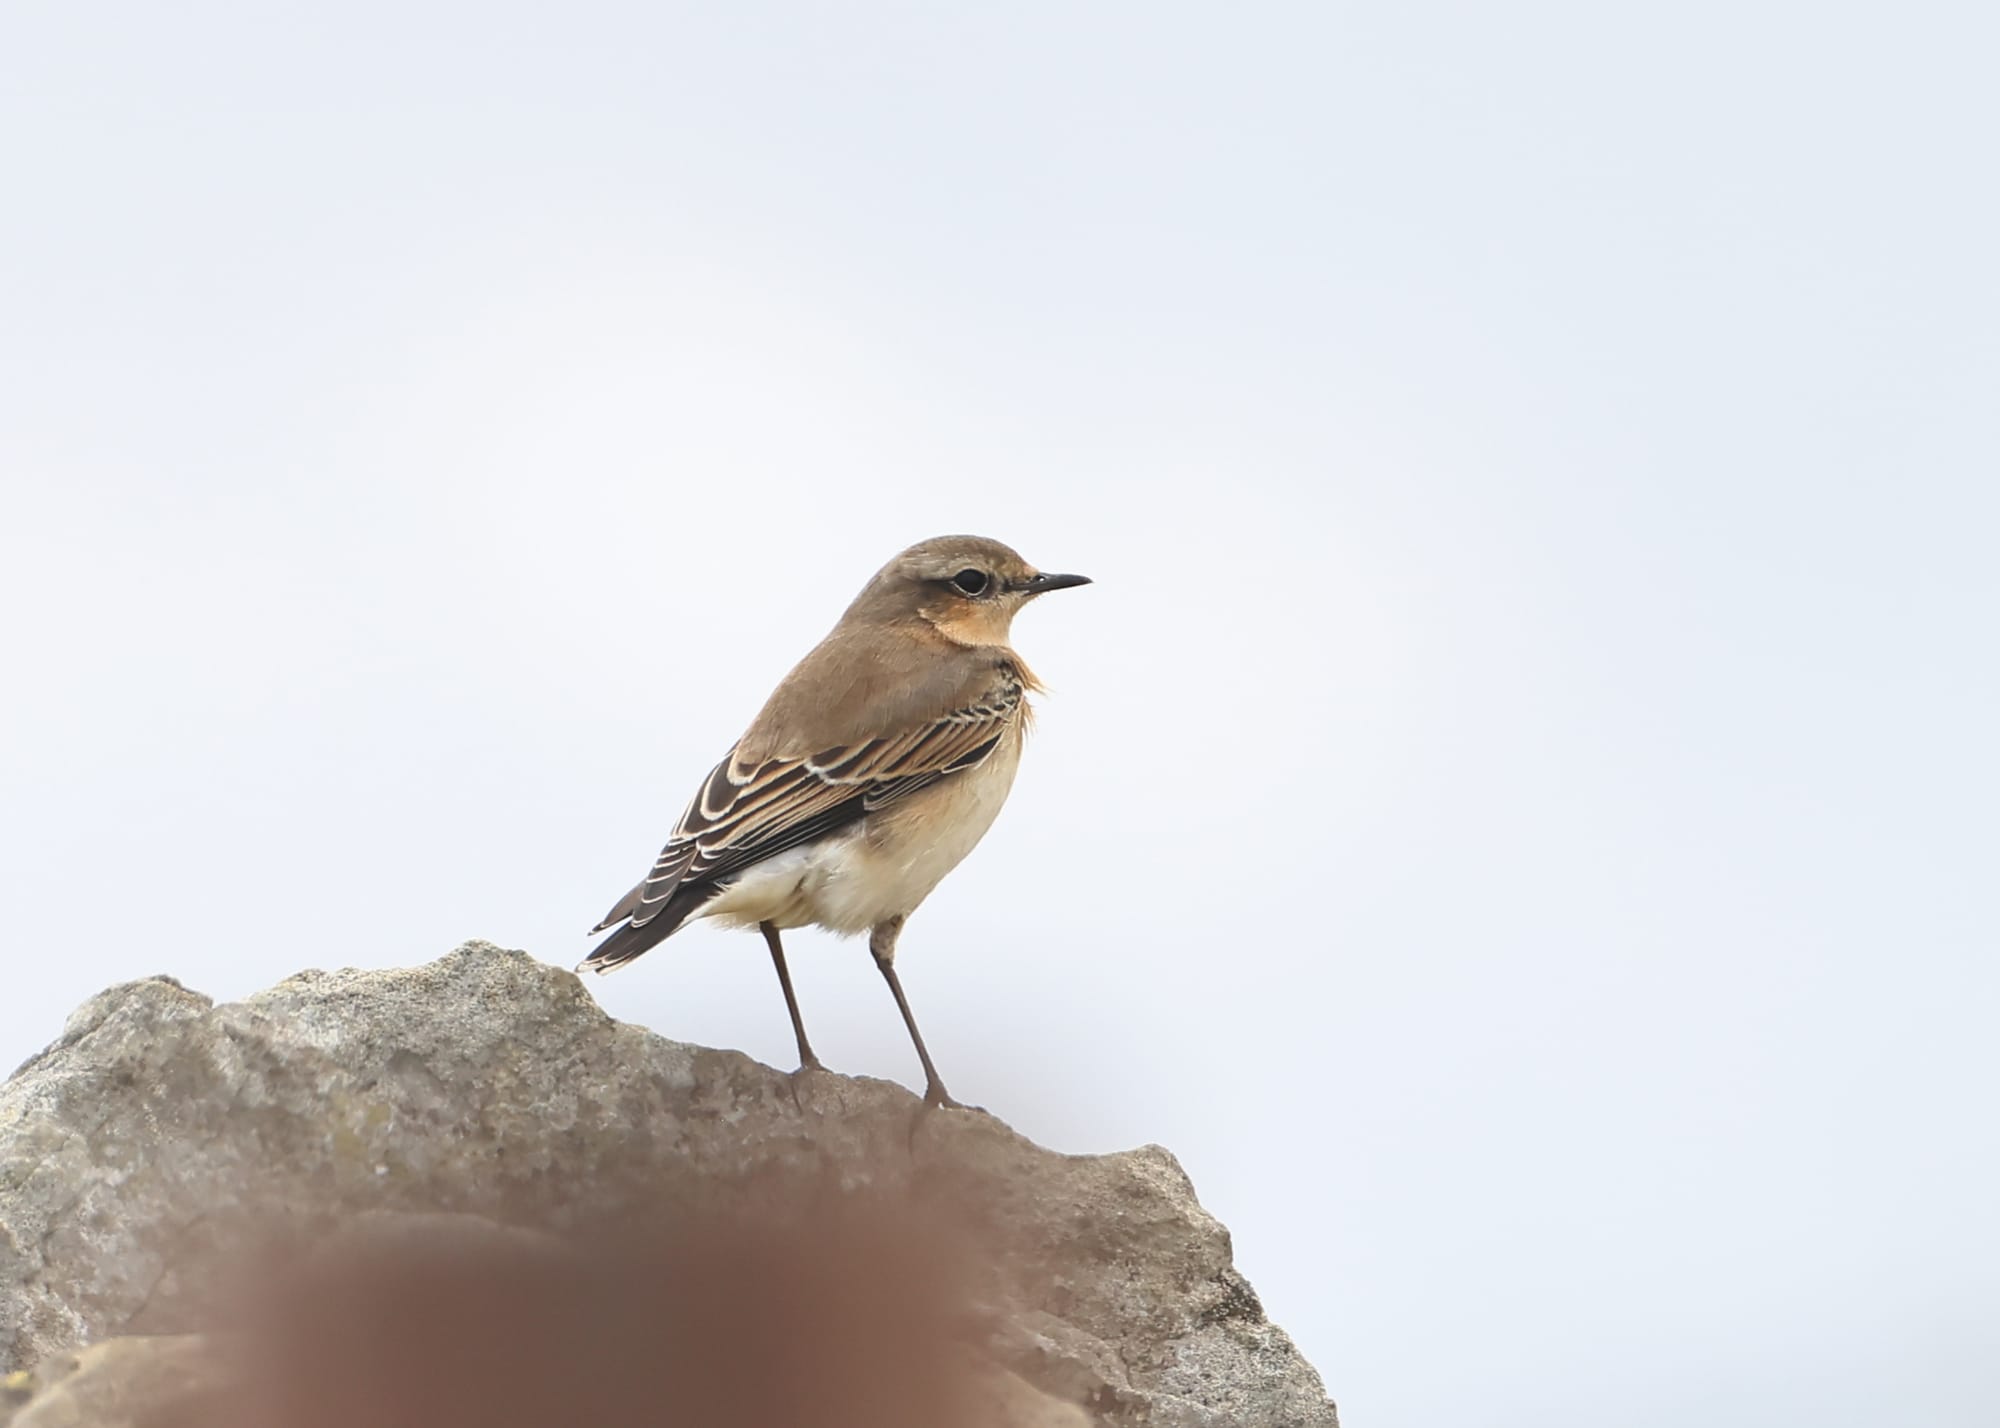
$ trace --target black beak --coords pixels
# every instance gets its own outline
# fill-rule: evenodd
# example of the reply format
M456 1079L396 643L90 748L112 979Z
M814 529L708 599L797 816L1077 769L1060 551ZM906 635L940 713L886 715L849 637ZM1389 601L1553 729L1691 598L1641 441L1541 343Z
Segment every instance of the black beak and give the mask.
M1017 587L1032 595L1038 595L1049 591L1091 584L1091 578L1082 575L1039 573Z

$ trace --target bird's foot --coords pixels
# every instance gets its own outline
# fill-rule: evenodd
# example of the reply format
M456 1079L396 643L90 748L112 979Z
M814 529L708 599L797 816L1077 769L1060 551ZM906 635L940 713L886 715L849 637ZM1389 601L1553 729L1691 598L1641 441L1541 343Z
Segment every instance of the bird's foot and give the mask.
M968 1107L951 1097L941 1082L933 1080L927 1086L923 1099L926 1108L959 1110L978 1109L973 1107Z
M965 1111L985 1114L984 1108L966 1105L952 1098L940 1082L934 1081L928 1085L922 1100L910 1114L908 1129L908 1149L913 1158L918 1154L918 1143L920 1132L931 1123L932 1112L939 1110Z
M830 1074L816 1056L804 1059L798 1069L788 1075L787 1080L795 1108L803 1113L805 1108L800 1095L800 1084L813 1074Z

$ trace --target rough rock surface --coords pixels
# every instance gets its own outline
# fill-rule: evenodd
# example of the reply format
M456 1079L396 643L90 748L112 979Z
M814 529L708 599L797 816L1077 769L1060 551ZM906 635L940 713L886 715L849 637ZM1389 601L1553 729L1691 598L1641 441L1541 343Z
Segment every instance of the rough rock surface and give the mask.
M113 987L79 1008L58 1040L0 1087L0 1376L0 1425L128 1420L50 1404L96 1386L101 1397L195 1375L196 1334L217 1326L217 1268L281 1228L306 1238L372 1218L422 1227L457 1221L557 1236L635 1216L785 1213L816 1198L879 1194L951 1208L975 1229L988 1274L978 1351L991 1364L997 1423L1168 1428L1335 1428L1335 1413L1316 1376L1231 1265L1228 1232L1200 1207L1179 1164L1157 1146L1097 1157L1043 1151L983 1113L925 1113L902 1087L821 1073L795 1080L739 1054L683 1045L606 1017L572 974L488 944L472 943L422 969L303 973L240 1003L218 1005L164 977ZM118 1336L164 1336L121 1348Z

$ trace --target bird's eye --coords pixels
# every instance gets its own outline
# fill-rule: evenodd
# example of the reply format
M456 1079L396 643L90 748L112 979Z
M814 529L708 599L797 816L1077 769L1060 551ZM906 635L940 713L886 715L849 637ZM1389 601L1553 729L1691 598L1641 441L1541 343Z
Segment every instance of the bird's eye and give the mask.
M977 596L985 592L990 581L986 573L974 568L966 568L950 578L950 582L958 591L967 596Z

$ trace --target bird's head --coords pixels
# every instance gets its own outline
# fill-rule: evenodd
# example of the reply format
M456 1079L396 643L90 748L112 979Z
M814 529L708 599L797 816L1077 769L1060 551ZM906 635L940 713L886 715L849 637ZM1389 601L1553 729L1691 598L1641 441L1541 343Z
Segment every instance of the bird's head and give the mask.
M1024 605L1045 592L1091 583L1087 576L1041 573L1005 544L984 537L957 535L925 540L898 554L874 576L852 605L848 616L890 622L917 619L927 622L954 643L970 646L1007 644L1012 618Z

